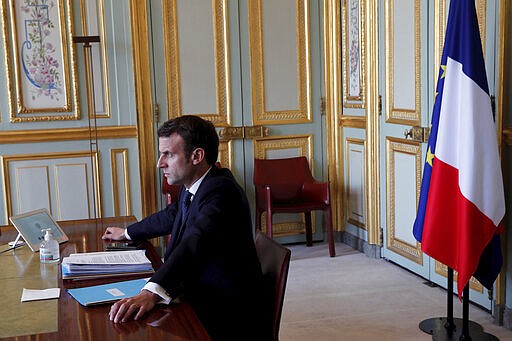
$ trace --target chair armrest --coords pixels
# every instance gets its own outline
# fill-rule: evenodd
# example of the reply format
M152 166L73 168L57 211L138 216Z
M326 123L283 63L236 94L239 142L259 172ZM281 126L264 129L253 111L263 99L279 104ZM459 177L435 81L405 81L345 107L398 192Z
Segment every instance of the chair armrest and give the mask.
M302 189L302 199L306 201L313 202L322 202L326 204L330 204L329 189L329 182L314 182L312 183L304 183Z

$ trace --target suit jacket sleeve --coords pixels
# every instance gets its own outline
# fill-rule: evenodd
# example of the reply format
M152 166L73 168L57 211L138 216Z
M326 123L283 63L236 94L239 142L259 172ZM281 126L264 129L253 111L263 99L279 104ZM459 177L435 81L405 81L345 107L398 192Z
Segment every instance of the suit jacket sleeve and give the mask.
M166 208L147 217L138 222L127 227L128 231L128 234L132 240L144 240L170 234L173 223L177 214L177 203L174 203L167 206Z
M204 179L191 204L181 240L170 253L162 266L152 277L151 281L161 285L173 298L180 294L182 289L189 292L203 292L207 289L216 288L220 293L232 294L236 288L247 287L247 282L254 282L249 277L261 274L261 269L255 251L252 230L252 221L246 195L234 179L224 176L216 176L217 170Z

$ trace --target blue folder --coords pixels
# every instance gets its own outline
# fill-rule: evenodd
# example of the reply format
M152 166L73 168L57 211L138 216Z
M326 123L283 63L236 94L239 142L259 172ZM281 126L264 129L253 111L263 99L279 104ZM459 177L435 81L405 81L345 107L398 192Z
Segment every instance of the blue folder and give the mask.
M81 305L86 306L101 304L112 302L125 298L137 295L148 281L147 277L146 279L139 279L117 282L108 284L85 287L81 288L67 289L68 293L80 303Z

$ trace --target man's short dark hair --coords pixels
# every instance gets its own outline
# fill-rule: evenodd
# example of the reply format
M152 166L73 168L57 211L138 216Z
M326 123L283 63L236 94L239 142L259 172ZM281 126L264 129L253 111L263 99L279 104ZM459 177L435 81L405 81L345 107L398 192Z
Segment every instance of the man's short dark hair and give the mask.
M184 150L186 158L190 157L191 153L197 148L202 148L205 152L205 157L208 164L214 165L218 158L219 138L214 126L211 122L194 115L185 115L166 121L158 130L158 137L169 137L173 134L177 134L181 136L185 144Z

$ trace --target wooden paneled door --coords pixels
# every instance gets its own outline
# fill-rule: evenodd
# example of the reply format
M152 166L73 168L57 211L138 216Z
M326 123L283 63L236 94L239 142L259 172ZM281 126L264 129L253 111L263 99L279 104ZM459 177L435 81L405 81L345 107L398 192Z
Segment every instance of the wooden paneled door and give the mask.
M153 42L154 96L158 111L158 126L169 118L190 114L198 115L215 123L221 137L219 161L222 165L231 169L240 184L244 185L251 203L254 197L253 176L253 158L277 158L304 155L308 157L314 176L320 180L326 179L325 164L324 117L320 111L323 83L322 79L320 18L321 14L320 0L281 0L277 1L249 0L232 1L224 0L173 0L169 1L150 1L151 25ZM276 215L274 219L274 235L283 242L303 240L304 219L297 215ZM315 239L322 239L323 215L317 215L315 221L316 230Z
M416 0L412 1L398 0L380 1L382 8L380 45L384 46L379 57L379 64L383 66L381 74L380 91L382 95L383 111L380 121L380 143L381 149L380 162L382 171L380 176L381 200L381 221L383 228L383 248L382 253L384 257L418 274L432 282L446 288L446 267L422 252L421 246L415 239L412 233L420 191L423 167L425 160L426 146L442 49L449 6L449 1ZM486 28L486 23L495 23L494 18L489 18L495 13L494 2L476 1L484 48L487 42L493 42L497 25ZM473 278L470 283L470 300L490 310L492 305L487 290ZM487 72L491 94L494 92L494 54L489 52L486 54ZM494 51L493 46L484 51Z

